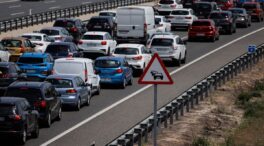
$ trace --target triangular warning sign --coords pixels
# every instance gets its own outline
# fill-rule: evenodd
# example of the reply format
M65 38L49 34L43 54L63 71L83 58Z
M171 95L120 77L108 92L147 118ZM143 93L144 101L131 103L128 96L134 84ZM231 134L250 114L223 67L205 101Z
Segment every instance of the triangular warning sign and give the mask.
M139 84L173 84L173 81L166 68L164 64L157 53L155 53L151 59L149 63L141 76L138 81Z

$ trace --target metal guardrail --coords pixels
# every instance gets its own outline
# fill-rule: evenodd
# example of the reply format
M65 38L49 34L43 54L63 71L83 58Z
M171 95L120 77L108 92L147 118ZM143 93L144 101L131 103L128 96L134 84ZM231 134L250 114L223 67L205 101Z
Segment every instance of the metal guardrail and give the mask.
M113 9L122 6L135 5L143 3L152 2L156 0L106 0L106 1L90 3L85 5L83 5L67 8L54 10L36 14L24 16L6 20L0 21L0 33L19 29L23 29L23 27L27 27L39 24L47 23L57 19L58 18L68 18L98 12L104 10Z
M215 72L203 79L187 90L185 91L173 100L166 105L157 111L158 119L157 124L159 127L163 124L166 129L169 124L173 124L174 120L178 120L180 116L184 116L184 112L188 112L193 109L195 105L198 105L200 101L204 100L204 98L208 97L209 93L216 89L227 81L231 79L239 73L243 71L247 68L251 68L255 64L261 59L263 59L264 55L264 44L260 44L262 45L258 46L256 52L251 54L246 53L228 63ZM152 131L154 123L154 119L152 115L147 118L108 144L105 146L133 146L135 145L142 146L144 142L148 142L149 133Z

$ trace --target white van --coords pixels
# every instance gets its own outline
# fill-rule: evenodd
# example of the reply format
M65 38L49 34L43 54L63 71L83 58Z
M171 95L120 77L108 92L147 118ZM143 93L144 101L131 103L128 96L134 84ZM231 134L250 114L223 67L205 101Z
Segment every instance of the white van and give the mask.
M53 74L58 75L66 75L64 74L71 75L77 75L81 77L85 82L91 85L92 93L96 94L100 94L100 77L94 73L93 62L91 59L83 58L61 58L55 60L53 71Z
M156 32L155 25L155 17L153 8L150 6L129 6L125 7L121 7L117 8L116 20L117 26L116 39L119 43L127 41L130 42L144 43L145 44L150 36L155 32Z

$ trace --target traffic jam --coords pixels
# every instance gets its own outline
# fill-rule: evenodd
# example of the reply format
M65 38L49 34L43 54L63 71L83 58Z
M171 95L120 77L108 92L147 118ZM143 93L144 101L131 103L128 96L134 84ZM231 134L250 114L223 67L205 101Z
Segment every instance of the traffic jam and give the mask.
M178 67L187 62L187 55L188 49L185 43L192 42L207 41L211 43L221 39L221 35L231 35L236 32L237 28L247 28L251 26L251 23L263 23L264 17L263 9L264 3L255 1L211 0L161 0L154 6L131 6L119 7L115 10L107 10L99 12L98 16L92 16L87 23L82 22L79 18L59 18L55 20L52 26L43 28L36 31L2 38L0 45L0 134L7 135L15 138L16 143L24 145L28 139L39 137L39 130L43 127L49 128L53 122L63 120L62 115L65 108L75 111L79 111L83 106L88 106L93 102L92 98L98 96L105 86L116 86L119 90L123 90L128 86L132 86L137 83L132 79L141 76L154 54L158 54L161 60L168 62L172 65ZM173 31L179 30L188 32L187 38L182 38ZM162 80L163 77L156 71L151 71L154 77Z

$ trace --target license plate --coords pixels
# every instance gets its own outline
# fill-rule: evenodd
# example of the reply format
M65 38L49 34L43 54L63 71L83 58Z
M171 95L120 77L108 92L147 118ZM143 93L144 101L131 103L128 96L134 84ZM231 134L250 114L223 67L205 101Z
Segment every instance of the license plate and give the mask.
M94 28L102 28L102 26L94 26Z
M176 19L183 19L183 17L176 17Z
M163 8L170 8L170 6L164 5L160 6Z
M106 82L111 82L111 79L109 78L101 78L101 81Z
M87 46L92 47L94 47L98 45L96 44L87 44Z
M34 73L36 71L34 70L26 70L27 73Z
M0 117L0 121L5 121L5 117Z
M195 35L200 36L204 36L206 35L202 33L198 33Z
M167 51L167 49L165 48L156 48L157 51Z

